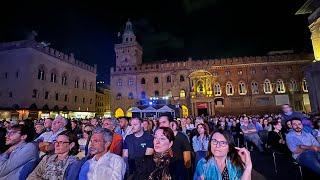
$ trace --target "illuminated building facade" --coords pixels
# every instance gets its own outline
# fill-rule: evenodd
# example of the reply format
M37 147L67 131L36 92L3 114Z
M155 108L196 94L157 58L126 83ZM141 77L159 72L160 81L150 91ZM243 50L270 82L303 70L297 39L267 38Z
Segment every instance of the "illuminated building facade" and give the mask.
M313 48L314 54L314 59L312 63L306 67L304 68L305 76L309 85L309 92L311 108L313 113L319 113L320 111L320 1L318 0L307 0L304 4L296 13L297 15L302 14L310 14L308 17L309 27L311 34L311 40Z
M0 44L0 108L4 119L9 117L23 119L29 116L34 118L51 116L52 117L59 113L65 116L70 117L82 118L94 116L95 108L96 76L96 66L90 66L82 62L75 59L72 54L68 55L37 42L32 37L26 40L4 43Z
M137 41L132 29L132 22L127 22L122 38L122 42L115 45L116 61L116 67L111 69L111 77L112 111L116 116L125 115L130 112L130 108L141 105L141 101L153 106L153 99L164 101L168 104L174 105L180 109L180 116L189 116L231 114L252 113L273 112L278 111L279 106L285 103L289 103L297 110L310 111L310 106L308 94L308 87L303 74L302 68L312 62L313 56L309 54L295 54L289 51L277 52L270 53L266 56L252 57L238 57L219 59L195 60L190 59L174 62L162 61L158 61L154 63L143 63L142 58L143 50Z
M111 109L110 111L111 105L110 107L111 99L110 88L106 87L97 87L96 96L96 116L99 117L111 117Z

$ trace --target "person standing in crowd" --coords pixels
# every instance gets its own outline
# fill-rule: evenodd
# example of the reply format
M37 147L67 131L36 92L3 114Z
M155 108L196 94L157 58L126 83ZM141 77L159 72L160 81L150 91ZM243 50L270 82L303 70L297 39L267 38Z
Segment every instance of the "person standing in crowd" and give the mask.
M112 142L110 146L110 152L116 154L120 156L122 155L122 149L123 141L122 136L116 133L115 134L115 129L117 125L116 119L107 118L102 120L103 124L103 128L109 129L112 133L113 131L113 137Z
M68 177L74 177L73 173L77 174L77 172L72 172L68 170L71 165L77 161L75 156L78 152L79 147L78 142L77 136L73 133L69 131L64 131L59 134L57 138L54 142L54 155L45 155L37 166L28 177L27 180L50 179L71 179Z
M271 122L272 128L273 130L268 133L268 144L273 151L280 153L289 154L290 152L286 144L285 137L281 130L282 128L281 121L279 122L278 120L274 120Z
M120 117L119 119L120 129L120 133L124 141L126 137L127 136L129 135L132 134L132 126L129 125L129 118L127 117Z
M203 158L206 154L208 150L209 134L209 132L207 126L204 124L198 124L197 126L197 130L198 134L197 135L193 137L192 141L193 149L196 154L195 164L197 164L199 160Z
M152 135L146 132L144 132L142 125L142 119L136 117L131 119L132 130L133 134L127 136L124 142L123 151L123 157L127 163L129 167L129 176L134 176L135 173L140 173L137 171L141 170L135 167L142 166L138 163L143 163L142 159L143 159L145 155L153 155L154 152L153 147L153 139Z
M82 165L79 175L79 180L98 180L102 179L115 180L121 180L124 178L126 167L124 160L119 156L110 152L109 150L113 137L113 133L108 129L100 128L96 128L93 132L90 145L90 153L93 157Z
M67 125L67 122L65 118L59 115L58 115L52 123L52 126L51 131L43 133L39 137L35 139L35 142L39 142L39 148L41 152L45 152L44 153L53 151L54 149L53 141L55 141L57 137L61 132L65 130L65 126Z
M288 104L284 104L280 107L282 108L282 112L281 114L282 120L281 124L284 126L286 123L286 122L290 120L294 117L296 117L302 120L302 119L306 117L300 112L294 111L293 111L292 107Z
M175 139L172 147L173 153L173 157L172 161L173 167L177 168L174 170L175 174L175 177L178 177L178 179L188 179L188 170L191 166L191 147L188 139L186 135L185 135L181 132L177 132L177 135L175 135ZM170 114L162 114L159 119L159 126L162 127L170 127L170 122L174 120Z
M46 133L47 132L51 131L52 124L53 120L52 118L46 118L44 121L44 125Z
M298 117L294 117L290 120L292 125L293 130L288 133L286 138L287 144L290 150L293 154L293 158L295 158L299 164L305 167L306 167L319 175L320 175L320 145L318 141L309 133L307 133L302 130L303 126L301 121Z
M243 123L240 127L244 135L244 139L247 141L249 141L255 144L255 145L261 153L262 152L263 152L262 142L259 136L255 127L252 123L249 123L249 121L248 117L243 117Z
M93 118L90 120L91 126L92 124L95 128L100 127L102 126L99 125L99 121L95 118Z
M25 166L29 163L35 162L39 159L38 149L33 143L29 143L34 139L29 134L30 130L26 126L22 125L13 125L7 133L6 138L6 144L9 148L5 152L0 155L0 180L14 180L19 179L21 174L24 174L23 170Z
M77 156L80 159L84 158L88 151L89 144L90 138L90 137L92 134L92 133L94 126L90 124L88 124L84 126L83 131L83 137L78 140L79 145L79 149L80 151Z
M74 119L71 121L71 132L72 132L77 135L78 138L80 138L82 134L81 127L81 125L79 123L82 121L78 121Z
M194 176L194 180L212 179L223 179L221 180L232 179L251 180L252 163L251 160L250 153L247 149L243 148L239 148L235 147L235 144L232 137L228 132L219 130L213 133L209 141L208 154L205 158L202 159L198 162Z
M177 169L171 165L173 155L172 148L171 150L175 137L173 132L170 128L166 127L161 127L156 130L153 141L155 153L153 157L154 163L153 169L148 178L148 180L168 180L170 179L174 180L179 179L179 177L175 177L175 174L174 169Z

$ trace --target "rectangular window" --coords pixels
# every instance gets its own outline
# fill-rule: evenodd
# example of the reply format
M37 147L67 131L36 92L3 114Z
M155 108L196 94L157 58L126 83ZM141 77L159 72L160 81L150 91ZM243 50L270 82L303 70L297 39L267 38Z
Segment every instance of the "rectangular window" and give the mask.
M74 101L76 104L77 100L77 96L74 97Z
M83 97L82 102L85 103L85 98L84 99Z
M36 98L37 96L38 91L35 89L33 91L32 98Z
M9 97L12 98L13 97L13 93L11 92L9 92Z
M58 101L59 99L59 94L57 92L55 95L55 100Z
M49 95L49 92L47 90L45 93L45 99L48 99Z
M67 93L64 98L64 101L67 102L68 98Z

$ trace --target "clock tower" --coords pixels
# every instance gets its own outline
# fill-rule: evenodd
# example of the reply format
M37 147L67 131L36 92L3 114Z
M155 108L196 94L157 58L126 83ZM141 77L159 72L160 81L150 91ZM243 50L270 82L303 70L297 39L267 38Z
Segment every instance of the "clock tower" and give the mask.
M136 66L142 64L142 58L143 50L139 43L136 41L136 37L133 31L132 23L128 20L126 24L124 32L122 35L122 41L120 44L116 44L115 46L116 62L116 67Z

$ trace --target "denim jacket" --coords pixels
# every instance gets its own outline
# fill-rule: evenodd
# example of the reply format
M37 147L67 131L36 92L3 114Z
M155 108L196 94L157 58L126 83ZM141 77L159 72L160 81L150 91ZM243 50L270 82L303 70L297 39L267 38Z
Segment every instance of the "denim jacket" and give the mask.
M193 150L196 152L199 151L208 151L208 149L209 137L206 137L206 136L202 139L201 140L200 136L194 136L192 139Z
M222 180L222 177L217 165L216 162L213 157L208 160L208 161L205 159L204 158L199 161L195 171L194 178L192 179L196 180L200 180L202 176L206 180ZM232 164L229 158L227 158L226 162L226 166L228 171L229 177L230 180L240 180L243 173L241 170L233 165Z

